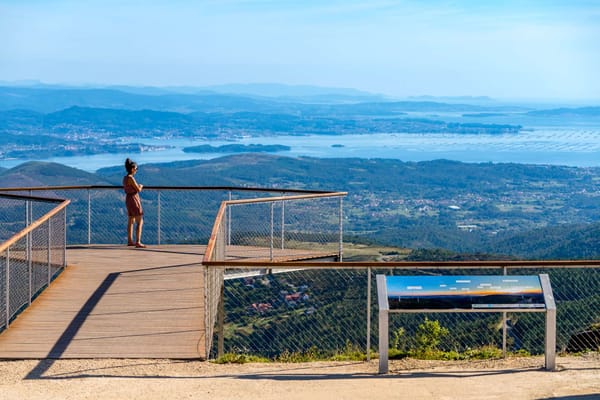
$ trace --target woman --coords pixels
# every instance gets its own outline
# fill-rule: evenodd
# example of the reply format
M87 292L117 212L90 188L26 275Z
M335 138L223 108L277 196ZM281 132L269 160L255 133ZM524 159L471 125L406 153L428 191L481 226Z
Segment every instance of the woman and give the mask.
M145 248L146 246L141 242L141 238L143 222L143 212L139 192L142 192L143 185L137 183L134 177L137 171L137 164L128 158L125 160L125 167L127 174L123 179L123 185L126 196L126 200L125 200L128 216L128 225L127 229L128 241L128 246L134 246L137 248ZM136 235L136 242L133 241L133 226L135 222L137 224Z

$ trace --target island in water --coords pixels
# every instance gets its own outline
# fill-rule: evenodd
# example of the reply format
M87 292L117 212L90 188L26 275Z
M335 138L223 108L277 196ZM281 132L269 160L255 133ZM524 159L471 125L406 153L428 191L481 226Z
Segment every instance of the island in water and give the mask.
M292 150L290 146L276 144L272 145L252 144L245 145L241 144L229 144L227 145L216 146L208 145L203 145L187 147L183 148L183 151L187 153L235 153L258 152L267 152L269 153Z

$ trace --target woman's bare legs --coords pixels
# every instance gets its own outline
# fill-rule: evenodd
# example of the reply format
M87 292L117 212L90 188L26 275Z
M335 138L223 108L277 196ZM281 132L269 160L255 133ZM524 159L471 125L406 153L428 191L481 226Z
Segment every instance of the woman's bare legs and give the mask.
M133 240L133 225L136 217L128 216L127 233L128 241L128 245L131 246L135 245L135 243Z
M146 247L146 246L142 244L141 240L142 232L143 220L143 216L140 216L142 215L134 217L134 218L137 224L136 235L137 240L135 245L137 246L135 247Z
M131 246L135 245L137 247L147 247L142 244L141 240L142 232L143 220L143 216L129 216L128 219L127 233L128 237L128 245ZM136 225L136 242L133 241L133 228L134 222Z

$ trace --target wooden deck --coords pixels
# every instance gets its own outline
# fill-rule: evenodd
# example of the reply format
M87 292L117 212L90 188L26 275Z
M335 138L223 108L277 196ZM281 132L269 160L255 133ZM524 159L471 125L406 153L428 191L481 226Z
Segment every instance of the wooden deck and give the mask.
M140 249L124 246L98 245L67 249L67 268L58 277L0 336L0 359L127 358L207 359L207 353L205 348L204 289L202 260L206 246L194 245L164 245ZM230 259L260 261L269 260L269 249L232 246L228 250ZM274 253L274 260L318 258L314 252L288 250L279 250Z
M205 359L203 274L201 262L205 246L165 246L143 249L121 246L89 246L91 247L68 249L67 254L68 267L0 336L0 358L164 358Z

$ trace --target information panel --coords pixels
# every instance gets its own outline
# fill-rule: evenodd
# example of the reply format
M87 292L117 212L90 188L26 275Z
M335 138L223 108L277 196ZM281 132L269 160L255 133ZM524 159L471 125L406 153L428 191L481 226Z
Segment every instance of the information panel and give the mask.
M387 276L386 281L389 310L436 309L502 309L545 308L545 301L539 276L525 276L513 275L507 276L489 275L449 276Z

